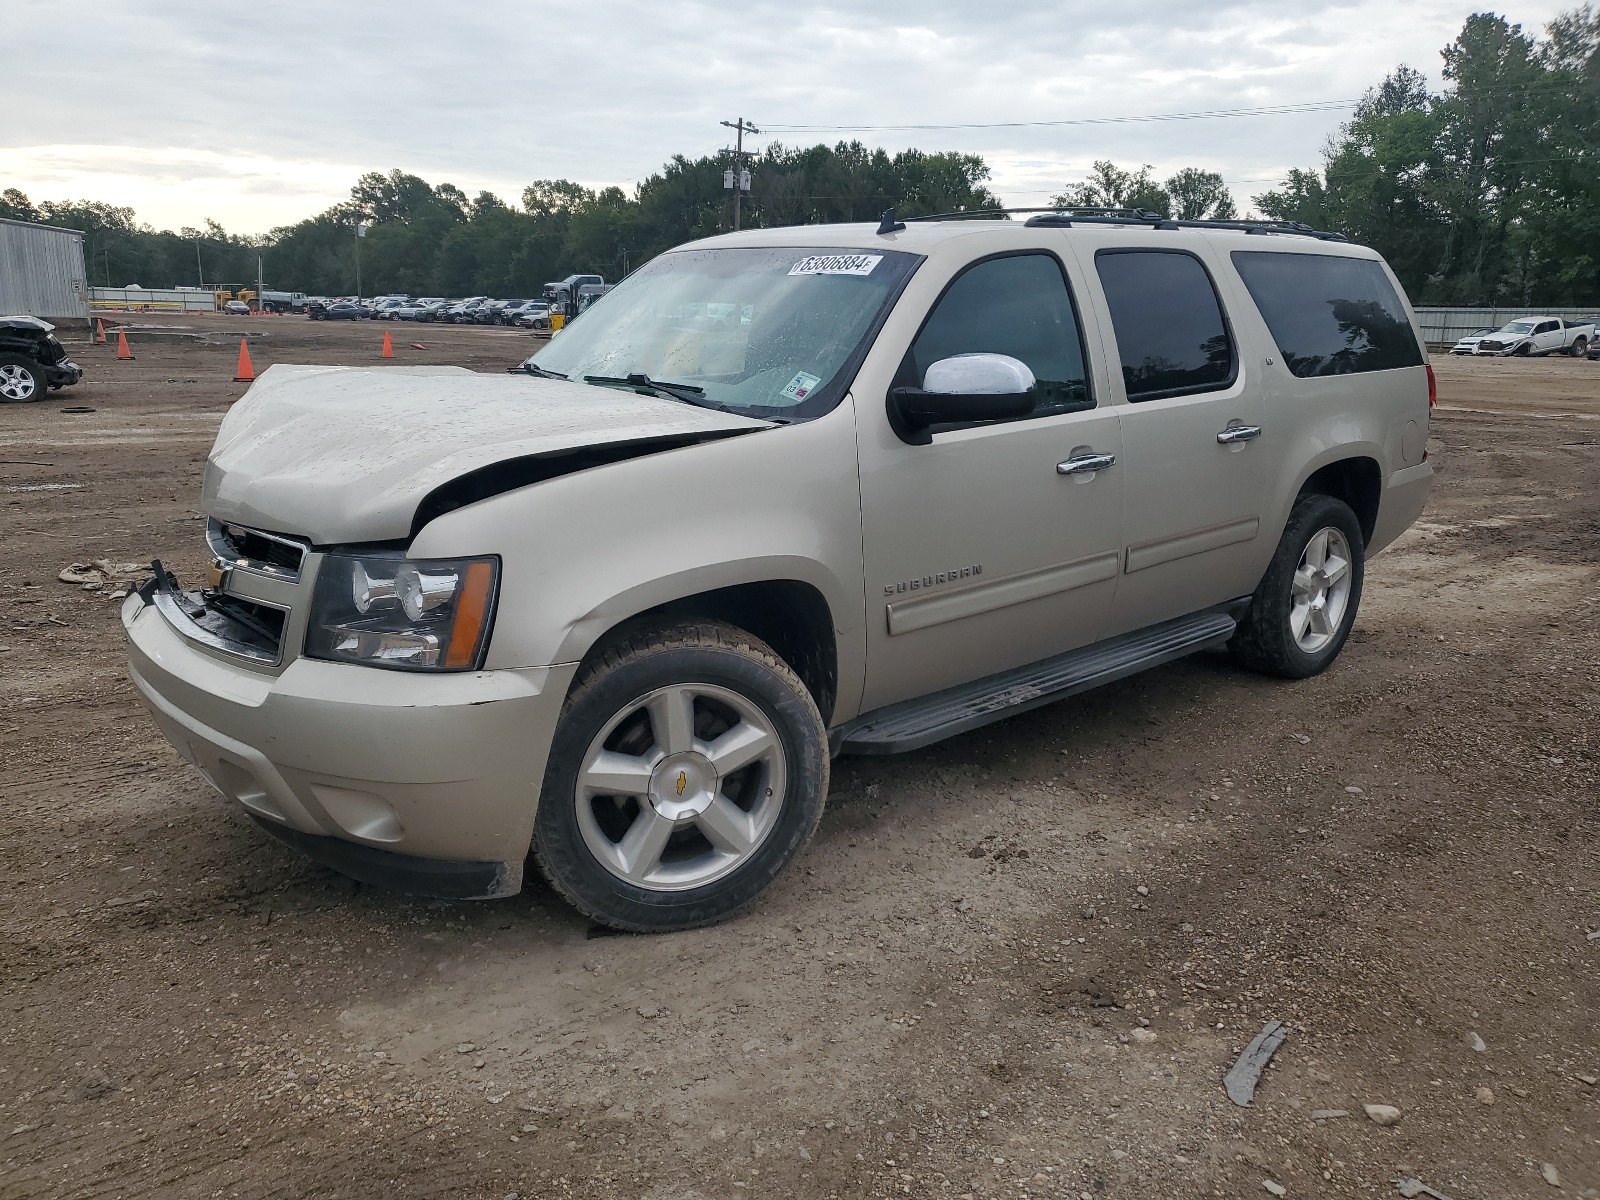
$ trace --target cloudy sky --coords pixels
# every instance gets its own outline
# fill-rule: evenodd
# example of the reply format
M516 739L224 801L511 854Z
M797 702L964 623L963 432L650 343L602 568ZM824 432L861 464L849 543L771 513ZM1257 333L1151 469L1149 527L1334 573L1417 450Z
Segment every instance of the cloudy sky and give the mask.
M1439 53L1476 5L1439 0L1208 4L1177 0L1124 4L882 0L848 7L756 0L733 6L666 0L300 2L5 0L7 41L13 50L0 77L0 183L41 199L94 198L135 208L142 220L173 229L214 218L235 232L257 232L302 218L344 198L360 173L395 167L514 200L529 180L559 177L629 187L675 153L697 156L728 144L719 120L744 116L786 144L859 138L871 145L976 151L992 165L995 189L1010 205L1040 204L1100 158L1153 165L1162 177L1185 164L1220 170L1243 205L1294 165L1311 165L1345 108L1159 122L1105 119L1349 102L1403 60L1439 81ZM1504 15L1534 30L1573 3L1522 0Z

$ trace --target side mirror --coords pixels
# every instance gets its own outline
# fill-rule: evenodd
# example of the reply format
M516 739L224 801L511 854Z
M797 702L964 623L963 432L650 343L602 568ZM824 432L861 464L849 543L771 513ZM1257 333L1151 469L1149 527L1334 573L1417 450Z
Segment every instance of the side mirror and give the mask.
M939 360L928 367L921 387L894 388L890 395L891 416L898 432L914 443L925 444L932 439L926 431L932 425L1013 419L1026 416L1036 406L1036 379L1027 365L1011 356L991 353L967 353Z

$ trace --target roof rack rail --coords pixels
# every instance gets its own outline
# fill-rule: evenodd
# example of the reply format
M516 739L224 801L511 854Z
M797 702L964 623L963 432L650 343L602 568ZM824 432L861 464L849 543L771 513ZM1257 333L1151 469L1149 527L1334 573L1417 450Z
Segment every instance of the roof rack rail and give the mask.
M1349 240L1341 233L1317 230L1301 222L1288 221L1192 220L1168 218L1148 209L1080 206L1043 208L981 208L948 213L899 218L905 222L931 222L982 219L1004 219L1014 215L1031 214L1024 226L1067 228L1077 224L1091 225L1095 224L1137 226L1161 229L1193 228L1234 230L1252 234L1280 234L1309 237L1326 241L1344 242Z

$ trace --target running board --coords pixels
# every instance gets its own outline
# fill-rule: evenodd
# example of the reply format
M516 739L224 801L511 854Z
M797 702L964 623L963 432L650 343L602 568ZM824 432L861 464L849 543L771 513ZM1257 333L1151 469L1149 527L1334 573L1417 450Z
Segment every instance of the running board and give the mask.
M1228 641L1251 600L1248 596L1206 611L1169 621L933 694L874 710L830 731L833 754L887 755L919 749L938 741L1044 705Z

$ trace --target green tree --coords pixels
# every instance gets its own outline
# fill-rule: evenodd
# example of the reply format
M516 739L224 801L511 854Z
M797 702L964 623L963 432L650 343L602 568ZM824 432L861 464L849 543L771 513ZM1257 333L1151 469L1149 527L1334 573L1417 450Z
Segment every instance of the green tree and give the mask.
M1236 220L1238 215L1234 202L1220 174L1192 167L1182 169L1166 181L1164 189L1170 200L1170 215L1182 220Z
M1081 183L1070 185L1050 201L1056 207L1111 208L1143 209L1167 217L1172 216L1172 196L1153 178L1151 165L1146 164L1136 172L1122 170L1109 160L1096 160L1089 178Z
M1292 170L1279 188L1254 198L1265 215L1337 230L1384 253L1414 298L1425 303L1587 305L1600 298L1600 16L1588 5L1561 15L1548 25L1542 40L1496 14L1475 13L1441 54L1443 87L1434 94L1421 73L1402 65L1370 92L1326 148L1321 170Z

